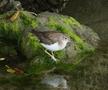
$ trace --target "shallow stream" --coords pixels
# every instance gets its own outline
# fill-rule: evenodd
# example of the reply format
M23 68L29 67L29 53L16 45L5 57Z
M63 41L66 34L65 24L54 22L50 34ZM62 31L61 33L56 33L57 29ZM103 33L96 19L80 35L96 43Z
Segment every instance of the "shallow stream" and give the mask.
M95 53L92 57L88 57L87 59L80 63L80 65L68 76L71 78L67 79L70 90L108 90L108 0L70 0L66 7L66 9L65 7L61 13L67 15L74 17L77 20L82 24L84 24L92 28L98 34L101 39L99 43L99 47L97 49ZM2 83L1 87L0 85L0 90L49 90L44 87L38 85L34 86L34 84L29 83L29 79L28 82L27 80L28 84L26 85L16 87L16 86L8 84L4 84ZM51 90L63 90L59 88L60 89L48 89ZM21 82L21 83L25 84L22 82ZM35 81L34 83L36 83Z

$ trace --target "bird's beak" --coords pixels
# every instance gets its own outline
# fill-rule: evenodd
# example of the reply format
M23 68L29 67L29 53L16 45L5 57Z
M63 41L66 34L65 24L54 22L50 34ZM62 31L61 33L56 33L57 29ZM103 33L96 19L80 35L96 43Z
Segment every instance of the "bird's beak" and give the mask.
M67 48L68 47L72 44L72 41L70 39L67 44Z
M68 43L72 43L71 39L69 37Z

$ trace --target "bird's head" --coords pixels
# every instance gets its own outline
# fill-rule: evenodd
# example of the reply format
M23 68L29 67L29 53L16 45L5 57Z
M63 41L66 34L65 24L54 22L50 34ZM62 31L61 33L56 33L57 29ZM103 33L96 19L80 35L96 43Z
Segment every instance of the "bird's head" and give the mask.
M65 44L70 44L71 43L71 39L67 36L64 35L60 38L62 38L62 42Z

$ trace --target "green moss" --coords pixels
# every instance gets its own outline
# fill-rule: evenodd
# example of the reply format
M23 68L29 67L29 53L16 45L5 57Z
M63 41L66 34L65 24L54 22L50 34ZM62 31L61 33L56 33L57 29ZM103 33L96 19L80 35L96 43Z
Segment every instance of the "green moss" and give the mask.
M3 38L4 40L11 41L14 43L17 43L18 42L18 38L22 35L21 34L20 28L18 24L20 22L16 21L14 23L4 20L5 21L1 21L0 24L0 38Z
M65 51L57 51L59 52L55 52L55 58L56 56L58 60L59 59L61 61L63 61L67 58L66 55Z
M42 65L42 63L38 63L30 64L32 65L27 68L27 73L30 75L39 75L37 76L41 75L45 75L43 74L48 73L48 71L52 69L54 66L53 64L49 63L49 64L44 62ZM44 60L44 59L43 58L43 60Z
M67 15L67 17L63 16L61 16L62 21L66 24L71 25L69 26L74 25L81 28L81 24L76 20L72 17L68 17Z
M22 23L23 22L25 26L25 27L29 27L36 28L38 25L38 21L37 23L36 17L32 16L29 12L23 11L25 12L21 12L21 19L23 19Z
M0 43L0 56L3 57L10 55L12 56L16 56L17 54L15 48L15 46L11 44L8 43L8 45L5 43Z
M42 48L39 46L41 46L38 39L36 38L37 37L32 34L30 32L28 35L23 37L21 43L21 50L23 53L23 55L24 53L26 57L30 59L31 58L32 58L38 53L40 52L37 52L42 50L38 48Z
M32 17L32 14L30 17L30 14L25 11L24 12L20 12L20 17L16 18L18 19L13 22L12 23L9 19L5 18L0 20L0 36L3 36L3 38L7 36L9 39L18 40L18 39L22 34L23 30L25 30L27 28L36 28L38 25L36 18Z

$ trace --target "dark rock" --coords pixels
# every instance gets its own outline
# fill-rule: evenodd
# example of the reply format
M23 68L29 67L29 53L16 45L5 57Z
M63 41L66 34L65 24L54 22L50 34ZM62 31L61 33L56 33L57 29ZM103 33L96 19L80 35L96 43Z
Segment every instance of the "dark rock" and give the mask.
M9 0L1 0L0 3L0 13L4 13L8 11L16 10L17 9L21 9L21 3L19 1Z
M23 7L27 10L32 11L37 13L45 11L58 12L62 10L65 6L68 1L69 0L26 0L26 3L24 0L20 0L22 4Z
M41 83L47 85L48 85L49 88L55 88L54 90L56 89L59 90L57 89L64 90L69 90L69 88L67 84L67 80L61 75L48 75L44 77ZM50 89L52 90L54 89Z

